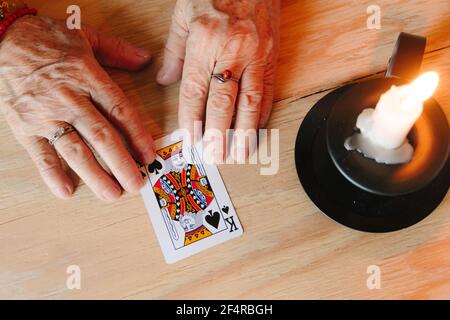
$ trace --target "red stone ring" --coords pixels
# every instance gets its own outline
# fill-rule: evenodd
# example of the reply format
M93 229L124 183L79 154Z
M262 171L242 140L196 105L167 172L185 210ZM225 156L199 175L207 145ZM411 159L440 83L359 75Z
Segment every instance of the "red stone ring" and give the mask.
M224 83L230 81L234 81L238 83L239 81L239 79L233 77L233 75L231 71L227 69L222 73L212 75L212 78L214 78L220 83Z

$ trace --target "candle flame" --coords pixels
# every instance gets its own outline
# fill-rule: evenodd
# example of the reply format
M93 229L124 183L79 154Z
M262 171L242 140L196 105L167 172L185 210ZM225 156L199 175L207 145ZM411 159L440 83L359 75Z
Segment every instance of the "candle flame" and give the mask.
M427 72L423 74L406 87L406 91L405 92L406 96L406 100L417 103L421 103L427 100L432 96L436 89L438 85L439 81L439 76L437 72L431 72Z

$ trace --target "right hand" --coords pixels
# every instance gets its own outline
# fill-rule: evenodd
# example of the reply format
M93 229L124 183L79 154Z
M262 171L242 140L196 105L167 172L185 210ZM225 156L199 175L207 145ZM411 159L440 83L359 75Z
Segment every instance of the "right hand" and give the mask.
M226 148L228 135L227 131L232 125L235 116L231 154L238 161L245 160L253 151L246 142L246 135L256 136L257 129L265 127L271 111L274 92L275 73L279 48L280 0L177 0L169 36L166 46L163 65L157 77L159 84L167 85L181 79L179 106L179 126L190 132L191 140L195 140L195 123L205 121L205 146L213 141L214 148L205 147L208 162L223 163L227 156ZM221 84L211 78L211 75L221 73L228 69L236 80Z
M0 107L17 140L23 145L37 166L44 181L55 195L62 198L69 197L74 191L74 183L64 170L57 152L91 189L100 198L107 201L115 200L122 194L122 188L130 192L138 192L144 183L136 164L115 128L121 131L136 160L143 163L153 162L155 155L153 140L149 132L143 125L138 114L117 84L113 82L97 61L104 65L129 70L137 70L147 65L151 58L149 52L135 47L123 40L109 36L102 36L92 29L85 27L81 30L68 30L65 23L42 17L28 16L19 19L10 26L0 44ZM47 142L57 130L66 123L71 125L77 130L60 138L53 147ZM97 161L86 142L90 144L102 158L115 177L110 176Z

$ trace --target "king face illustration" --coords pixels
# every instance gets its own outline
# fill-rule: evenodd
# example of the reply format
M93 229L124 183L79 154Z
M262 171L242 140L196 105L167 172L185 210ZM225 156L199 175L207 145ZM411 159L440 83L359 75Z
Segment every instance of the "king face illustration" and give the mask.
M169 171L161 175L154 185L153 189L162 212L166 212L172 221L179 223L184 231L184 245L188 245L205 238L212 234L210 230L204 225L204 220L205 210L214 199L214 194L207 177L199 172L198 167L194 164L183 164L182 155L180 152L174 152L174 150L182 150L175 147L169 150L160 150L158 152L166 162L169 158L173 157L175 165L171 167Z

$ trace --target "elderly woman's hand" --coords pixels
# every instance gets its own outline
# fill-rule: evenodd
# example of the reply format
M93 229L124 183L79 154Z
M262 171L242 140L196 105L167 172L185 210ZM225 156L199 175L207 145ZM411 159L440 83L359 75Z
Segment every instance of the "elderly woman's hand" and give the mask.
M179 126L188 130L193 134L194 121L203 121L206 113L205 131L211 128L220 130L224 138L226 129L230 128L234 112L236 116L234 127L236 139L237 129L242 129L241 133L249 129L255 129L265 126L271 111L273 96L274 75L277 61L279 30L279 0L177 0L171 28L165 52L164 63L156 78L160 84L170 84L182 78L179 106ZM223 74L225 70L230 70L233 78L241 82L231 81L221 83L211 79L211 74ZM214 154L214 160L218 162L224 159L223 154Z
M62 156L69 165L85 182L99 198L109 201L118 198L122 193L121 185L126 191L135 192L142 187L143 181L134 161L116 129L120 130L136 159L143 162L151 162L154 158L154 145L150 134L142 124L137 113L130 104L122 91L99 65L97 60L104 65L132 70L138 70L150 61L150 54L145 50L136 48L124 41L116 38L100 35L92 29L68 30L65 23L41 17L27 16L17 20L7 31L0 43L0 107L17 139L26 149L38 168L43 179L54 194L63 198L70 196L74 189L74 184L64 170L56 151ZM76 131L66 134L56 141L53 148L48 142L59 128L66 126L71 124ZM115 177L110 176L97 161L88 144L97 151Z

